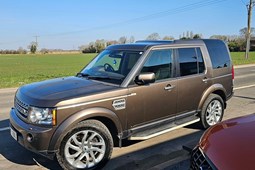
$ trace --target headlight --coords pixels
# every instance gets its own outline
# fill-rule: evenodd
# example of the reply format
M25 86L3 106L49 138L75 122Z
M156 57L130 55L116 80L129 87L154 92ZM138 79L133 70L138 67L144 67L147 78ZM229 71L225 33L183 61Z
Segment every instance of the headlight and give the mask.
M28 118L29 122L30 122L34 124L51 125L56 125L56 110L54 109L44 108L30 107L28 111Z

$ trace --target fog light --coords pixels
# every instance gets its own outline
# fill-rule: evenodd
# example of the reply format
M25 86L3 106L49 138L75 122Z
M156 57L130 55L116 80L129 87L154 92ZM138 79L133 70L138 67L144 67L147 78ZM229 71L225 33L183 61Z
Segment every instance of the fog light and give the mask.
M27 133L27 140L28 142L32 142L33 140L33 135L29 133L28 135Z

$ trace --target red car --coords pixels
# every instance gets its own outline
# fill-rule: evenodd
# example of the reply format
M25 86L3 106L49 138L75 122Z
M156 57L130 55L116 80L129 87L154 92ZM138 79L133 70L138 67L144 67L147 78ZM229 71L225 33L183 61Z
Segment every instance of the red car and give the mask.
M248 170L255 169L255 114L251 115L224 121L211 127L203 134L197 147L193 150L191 160L191 169L208 170L212 169L227 170Z

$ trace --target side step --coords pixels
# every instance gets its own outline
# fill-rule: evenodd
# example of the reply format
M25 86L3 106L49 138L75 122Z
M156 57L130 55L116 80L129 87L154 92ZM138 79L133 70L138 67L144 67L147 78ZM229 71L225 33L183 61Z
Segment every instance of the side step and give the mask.
M200 118L194 116L192 120L188 121L181 121L186 123L179 124L180 122L165 124L167 125L159 126L159 127L146 130L132 134L132 136L128 139L131 140L147 140L147 139L155 137L171 131L177 129L181 128L188 125L193 124L200 121ZM190 120L190 117L189 118Z

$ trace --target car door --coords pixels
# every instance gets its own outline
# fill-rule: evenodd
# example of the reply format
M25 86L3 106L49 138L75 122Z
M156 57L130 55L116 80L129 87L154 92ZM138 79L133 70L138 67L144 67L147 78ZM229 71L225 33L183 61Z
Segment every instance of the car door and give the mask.
M191 113L197 111L198 105L205 90L209 87L211 83L208 78L209 78L208 72L206 72L206 69L201 51L199 47L188 47L190 48L184 47L186 48L179 48L177 51L177 58L179 65L178 82L178 86L177 113L180 114L189 112Z
M129 94L132 94L132 99L128 99L127 103L129 107L127 112L129 123L129 127L135 126L150 122L155 121L173 116L176 112L177 86L177 80L175 77L174 51L175 50L169 49L161 49L159 50L153 50L148 54L147 59L140 73L149 73L153 72L155 75L155 82L153 83L142 85L134 85L129 88Z

